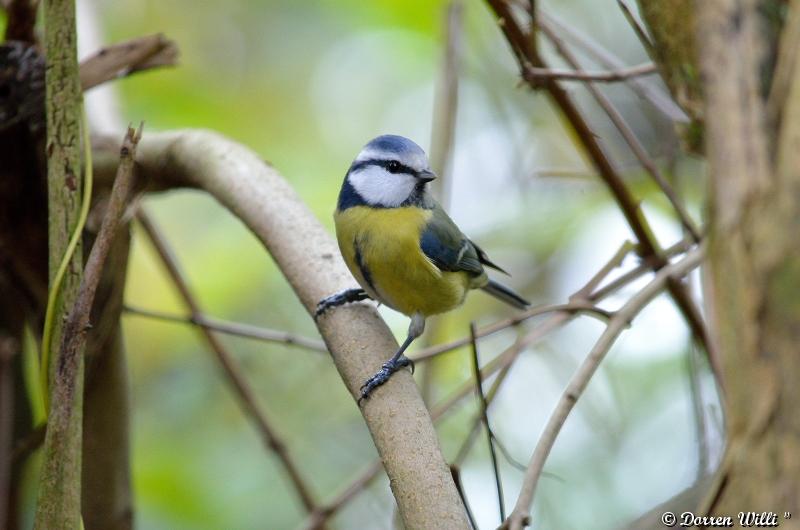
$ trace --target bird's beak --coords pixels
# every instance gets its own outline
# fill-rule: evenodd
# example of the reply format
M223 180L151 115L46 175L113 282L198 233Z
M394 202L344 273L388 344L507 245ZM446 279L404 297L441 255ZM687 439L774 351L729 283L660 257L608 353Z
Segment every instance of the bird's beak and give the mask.
M422 181L426 183L432 181L438 177L433 171L427 169L421 171L417 173L417 178Z

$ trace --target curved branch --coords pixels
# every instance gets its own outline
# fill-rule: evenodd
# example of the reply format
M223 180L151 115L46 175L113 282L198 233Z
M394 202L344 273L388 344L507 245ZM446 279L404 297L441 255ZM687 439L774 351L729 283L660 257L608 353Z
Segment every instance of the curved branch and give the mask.
M149 180L153 188L192 187L204 189L244 222L266 247L308 312L312 315L318 301L327 295L354 285L334 241L285 180L250 150L211 131L186 130L148 135L142 139L137 155L137 169L140 177ZM409 373L397 374L365 403L361 410L384 465L405 526L410 529L437 528L469 529L464 508L442 454L429 414ZM363 304L353 304L332 312L317 323L342 378L355 400L362 382L396 350L397 343L373 306ZM109 157L97 155L98 176L109 173Z

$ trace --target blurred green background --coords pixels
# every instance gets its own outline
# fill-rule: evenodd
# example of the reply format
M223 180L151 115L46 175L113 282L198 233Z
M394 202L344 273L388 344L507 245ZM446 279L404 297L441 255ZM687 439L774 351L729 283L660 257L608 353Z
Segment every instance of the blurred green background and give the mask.
M443 62L445 1L278 1L100 0L79 2L81 56L101 45L161 31L181 47L180 66L120 80L88 96L95 129L122 134L122 124L144 120L148 131L193 127L214 129L252 148L282 172L332 234L332 212L344 172L363 144L380 133L403 134L429 148L435 96ZM595 177L546 97L520 86L517 67L487 7L481 1L465 1L453 170L449 175L451 213L457 224L513 275L509 282L536 303L559 303L590 278L631 234L603 186ZM692 483L712 462L701 463L699 439L714 459L720 450L720 417L712 382L700 366L700 397L693 401L689 376L690 341L685 325L668 298L661 296L643 312L610 353L557 440L535 500L533 528L615 529ZM192 328L126 314L124 326L132 376L133 426L133 475L137 529L295 528L305 515L278 464L236 404L202 338ZM242 339L225 338L320 502L332 499L377 457L368 432L327 355ZM162 226L205 310L211 315L318 338L317 331L264 249L236 219L203 193L185 191L147 197L142 204ZM523 354L489 412L496 432L515 459L526 463L544 424L568 378L603 329L600 323L583 316ZM603 87L657 161L686 197L697 219L703 191L701 164L681 156L671 122L622 84ZM538 3L633 66L649 60L614 0L548 1ZM569 88L636 192L664 247L681 239L680 227L612 126L577 83ZM126 300L130 306L186 314L152 249L136 228ZM482 529L498 526L498 508L485 439L482 435L462 469L465 492ZM384 476L333 517L334 528L393 528L394 503ZM485 325L512 313L478 292L457 312L438 319L432 343L465 336L470 320ZM429 400L434 403L471 375L469 353L465 348L444 356L433 368ZM477 404L471 397L439 427L444 452L452 459L467 432ZM481 343L481 358L487 361L513 342L516 332L508 331ZM515 501L522 473L501 459L508 510ZM406 332L406 317L380 309L399 337ZM634 287L604 304L611 309L622 304ZM698 428L694 408L703 410L704 427ZM645 82L664 91L653 75ZM563 67L549 47L543 53Z

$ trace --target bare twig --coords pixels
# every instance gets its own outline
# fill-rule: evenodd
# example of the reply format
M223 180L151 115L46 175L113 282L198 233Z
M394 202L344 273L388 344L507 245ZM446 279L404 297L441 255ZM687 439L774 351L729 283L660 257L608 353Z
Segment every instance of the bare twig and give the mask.
M473 373L475 380L475 385L479 401L480 414L486 431L492 466L496 485L501 525L505 518L505 505L502 484L494 444L494 435L489 422L487 409L488 403L482 387L482 381L480 377L480 366L476 336L476 327L473 321L470 324L470 331Z
M80 77L82 89L85 91L110 80L130 75L144 70L175 65L177 61L178 49L175 43L160 33L133 39L105 47L83 60L80 65Z
M557 167L545 167L532 171L532 178L561 178L581 180L593 180L597 178L595 174L588 170L579 168Z
M614 280L596 290L592 296L593 300L603 299L611 293L617 291L623 286L628 284L634 279L640 277L645 273L652 269L647 263L642 263L618 277ZM693 243L688 237L665 249L664 254L665 258L669 259L686 252L693 247Z
M446 44L439 86L436 93L431 139L430 160L431 168L441 177L434 182L437 186L438 195L446 209L450 190L452 178L448 178L452 163L458 100L459 72L462 52L463 12L464 8L462 0L451 0L448 4L446 14L445 34Z
M529 510L538 481L549 453L561 428L601 362L623 330L627 328L634 317L662 291L670 277L680 278L698 266L703 259L704 247L698 247L688 253L686 257L677 263L668 265L659 270L651 282L629 300L615 315L589 354L570 380L545 427L531 458L515 508L503 527L512 530L519 530L529 523Z
M570 300L576 301L591 300L599 300L603 298L593 292L615 268L619 267L626 256L634 247L629 241L625 241L618 250L590 279L587 283L570 296ZM475 441L482 418L480 411L473 419L471 428L458 451L454 463L461 463L466 457ZM487 403L491 403L499 390L510 370L511 362L501 367L486 397ZM512 460L501 444L497 443L499 447L509 461L516 466L517 462ZM521 349L516 342L510 349L517 355ZM525 471L525 465L521 469Z
M347 487L328 504L315 510L301 523L300 528L307 530L315 530L321 527L329 517L330 517L362 491L374 480L379 476L382 469L380 459L376 460Z
M553 15L540 10L538 16L553 26L559 34L581 49L603 67L610 69L618 69L624 67L624 62L618 57L589 37ZM689 119L686 114L672 99L667 93L656 85L646 80L637 78L630 78L625 85L652 105L671 121L682 123L687 123Z
M609 312L584 301L576 301L565 304L553 304L534 307L519 314L486 326L477 331L477 338L481 338L518 325L527 320L543 314L564 312L577 314L584 313L606 320L612 316ZM466 337L448 343L423 349L410 357L415 362L422 362L460 347L470 344L470 338Z
M709 466L712 461L712 457L710 451L701 381L701 366L698 359L700 354L692 344L687 352L687 369L689 377L689 385L696 439L696 443L698 458L696 476L696 480L699 481L709 473Z
M627 21L634 31L638 39L649 56L653 57L653 52L654 46L642 24L637 20L632 11L625 0L616 0Z
M80 494L81 432L83 381L83 357L87 333L90 328L89 318L95 295L117 228L132 188L134 158L137 145L141 137L141 126L138 132L129 127L120 150L120 162L100 230L90 252L75 301L63 328L51 392L51 409L49 414L45 439L43 468L40 477L40 490L35 523L37 528L76 527L80 514Z
M565 70L542 68L530 66L526 66L523 70L523 76L527 81L537 83L547 79L557 80L589 82L615 82L627 80L631 78L657 73L657 68L652 62L639 65L611 71L599 72L592 72L580 70Z
M632 151L643 168L648 172L672 205L682 225L692 236L697 243L700 239L700 234L683 203L663 176L657 166L619 112L605 95L590 82L585 86L606 113ZM577 59L566 46L558 34L545 22L541 24L541 29L566 61L580 73L581 69Z
M647 220L640 209L639 204L622 178L617 169L605 153L598 139L568 93L555 80L545 80L543 84L555 103L562 111L600 176L607 186L638 242L639 255L650 264L653 270L657 271L668 263L660 249ZM701 342L708 353L715 376L723 388L719 364L699 309L683 284L675 280L668 280L668 290L687 322L697 340ZM498 22L522 69L527 62L538 67L546 67L540 56L526 57L525 52L528 48L528 38L517 22L506 0L486 0L499 18Z
M611 271L621 266L625 258L635 249L635 245L631 242L626 240L605 264L587 281L583 287L570 296L570 302L575 301L588 300L596 290L599 285L607 278ZM596 295L593 299L599 299Z
M327 354L327 348L323 342L293 334L285 331L269 329L242 323L229 321L213 318L203 314L183 316L140 308L127 305L122 309L130 314L158 320L195 325L211 330L230 335L248 338L268 342L275 342L298 347Z
M455 465L450 465L450 470L458 491L466 510L470 525L473 530L478 530L478 526L471 509L461 480L460 468Z
M512 456L510 452L503 442L495 435L493 434L494 443L506 460L510 465L518 470L523 472L526 470L526 466Z
M316 508L310 489L302 477L297 467L291 458L285 445L272 426L264 411L258 406L254 392L240 370L233 357L213 332L204 327L199 327L223 369L227 381L236 395L246 416L254 422L260 433L265 446L275 453L288 476L304 508L309 512L313 512ZM144 211L140 209L137 215L137 219L158 253L181 297L195 320L203 313L180 269L176 258L166 240Z

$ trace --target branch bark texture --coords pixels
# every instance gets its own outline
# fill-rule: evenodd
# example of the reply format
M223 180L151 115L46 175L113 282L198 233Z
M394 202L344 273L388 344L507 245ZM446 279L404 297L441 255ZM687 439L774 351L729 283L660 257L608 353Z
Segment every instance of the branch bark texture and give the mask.
M253 152L217 134L207 131L187 130L145 136L140 144L137 159L138 172L156 188L187 187L202 188L211 194L247 225L265 246L275 260L309 314L313 314L317 302L324 297L354 284L333 240L284 179ZM403 372L396 375L363 405L361 409L385 468L405 526L409 529L469 529L464 508L444 459L429 415L410 374ZM318 326L348 389L355 398L361 385L396 349L397 343L373 307L365 304L355 304L334 310L319 321Z
M121 161L100 231L90 253L74 304L65 323L58 355L55 360L51 405L47 426L44 449L44 459L40 476L40 488L34 528L46 530L79 528L81 521L81 487L84 354L91 310L104 265L114 239L114 234L132 187L133 159L136 144L141 134L129 129L121 150Z
M78 74L75 16L75 6L73 0L49 0L44 5L45 39L47 66L45 75L46 91L47 154L49 266L49 278L51 284L67 248L70 237L78 220L81 197L80 145L80 124L82 98ZM49 429L40 481L40 487L35 524L35 528L77 528L80 522L81 418L83 364L80 358L76 370L73 391L77 397L76 408L63 417L57 436L53 438ZM56 305L56 315L63 315L77 297L82 271L82 251L79 243L74 252L62 285L60 298ZM50 346L53 350L60 344L62 333L60 318L56 318Z
M780 125L772 130L761 88L764 54L771 38L758 23L760 1L704 0L697 3L697 37L703 71L711 193L711 227L709 299L711 303L715 338L722 353L723 369L728 386L727 405L728 448L717 490L706 504L714 514L736 513L743 505L755 510L796 512L800 507L800 440L800 387L795 383L800 364L797 348L800 341L800 246L796 243L800 227L800 63L796 49L780 51L793 59L785 78L785 100L775 103L781 110ZM799 5L792 3L783 36L797 34ZM783 43L796 48L799 41L793 37ZM775 138L774 154L768 139ZM785 521L791 527L796 528L796 521Z

